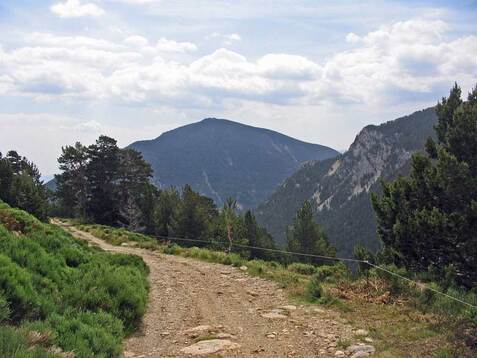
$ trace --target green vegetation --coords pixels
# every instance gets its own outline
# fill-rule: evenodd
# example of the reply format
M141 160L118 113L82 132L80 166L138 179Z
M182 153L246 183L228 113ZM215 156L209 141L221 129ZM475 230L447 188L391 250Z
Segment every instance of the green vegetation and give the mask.
M297 213L293 223L287 234L288 250L292 252L304 253L310 255L321 255L330 257L334 257L336 253L336 249L331 245L321 228L314 220L312 207L310 201L305 201L302 207ZM292 258L295 261L300 261L308 263L316 263L320 262L320 258L297 256Z
M437 294L373 268L356 273L351 271L343 264L317 266L303 263L293 263L286 265L273 261L251 260L237 252L229 253L202 247L185 247L172 243L165 243L146 236L130 233L130 245L142 246L161 251L166 254L177 255L236 267L247 266L247 273L277 282L279 286L285 289L293 300L303 304L311 304L316 303L333 307L341 312L342 317L357 326L368 328L381 357L391 357L424 356L444 354L443 352L451 352L450 357L474 357L477 349L477 311ZM394 266L385 266L385 268L471 303L477 306L477 292L435 285L428 275L416 275ZM109 242L119 244L123 242L113 238L125 235L124 230L95 225L82 225L81 229L85 229L99 237L109 238ZM343 347L350 342L342 342ZM108 234L103 233L108 229Z
M128 255L113 255L88 246L57 227L43 223L25 212L0 202L0 357L51 357L60 352L73 352L75 357L119 357L123 337L136 329L146 308L148 286L147 281L148 269L139 257Z
M152 170L139 153L131 149L118 149L115 139L101 135L95 143L87 147L78 142L73 146L62 147L62 154L58 159L62 173L55 176L57 187L55 192L53 213L57 215L77 218L84 221L91 221L99 224L120 225L136 231L143 230L150 232L151 210L151 204L157 194L157 189L148 181L152 175Z
M391 183L383 183L383 195L379 198L375 196L373 202L378 221L378 233L385 246L385 255L387 260L415 272L427 272L439 280L445 280L446 275L452 275L455 282L470 289L477 285L477 104L477 85L468 96L467 101L461 101L461 91L457 84L452 89L448 98L444 98L437 106L438 123L436 127L437 142L429 138L426 147L426 154L416 154L412 159L412 169L409 178L402 177Z
M45 221L47 218L48 205L47 200L47 193L40 179L40 173L35 164L31 162L26 158L21 156L15 151L9 151L4 158L0 152L0 199L11 206L20 208L34 215L39 219Z
M120 245L126 242L135 242L140 246L146 248L151 246L151 244L157 242L149 236L142 234L130 231L124 228L113 228L108 226L96 224L78 224L77 227L82 230L88 232L101 239L113 245Z
M209 118L199 122L184 126L165 133L155 139L136 142L128 146L141 152L154 171L153 182L165 188L172 186L180 188L187 184L191 184L194 190L214 199L220 208L229 196L236 199L240 207L247 209L256 207L261 201L265 200L280 183L299 168L302 163L313 159L320 160L337 156L339 153L333 149L318 145L305 143L270 130L252 127L222 119Z
M182 246L203 246L222 247L234 243L244 245L274 248L273 238L263 229L259 227L252 213L248 211L239 216L236 201L230 198L219 211L213 200L194 191L190 185L185 185L180 192L174 188L160 190L150 183L152 172L151 167L145 162L140 153L132 149L118 149L115 139L100 135L95 144L86 147L80 143L62 148L62 154L58 160L62 173L56 176L57 190L53 199L52 212L58 216L72 218L80 222L110 225L141 233L162 237L179 237L184 239ZM109 235L106 231L97 232L104 239L114 243L132 239L126 237L125 231ZM251 249L240 251L252 258L274 258L270 254ZM202 240L206 242L202 243L193 240ZM142 241L138 238L131 241Z
M352 257L354 245L361 245L375 252L381 248L376 232L376 218L373 210L369 192L380 193L380 184L374 180L379 175L386 180L395 179L397 175L409 173L409 161L404 159L410 153L423 150L428 136L434 136L433 126L437 123L435 108L428 108L377 126L371 125L362 129L347 152L336 158L325 160L307 162L303 166L276 188L273 194L255 210L258 223L266 228L280 246L285 246L287 227L292 224L296 213L306 200L312 201L315 219L322 228L331 243L336 247L338 255L342 257ZM353 190L368 187L370 190L357 193ZM376 171L362 171L363 167L376 168ZM321 210L316 210L319 204Z

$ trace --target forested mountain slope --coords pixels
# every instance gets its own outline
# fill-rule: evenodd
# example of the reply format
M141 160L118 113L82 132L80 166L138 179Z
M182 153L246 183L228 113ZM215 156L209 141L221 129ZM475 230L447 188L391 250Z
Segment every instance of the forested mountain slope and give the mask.
M338 152L328 147L303 142L270 130L253 127L222 119L208 118L196 123L184 126L165 133L153 140L135 142L129 146L141 152L143 156L151 165L154 171L154 183L161 187L175 186L181 187L189 183L194 190L212 198L219 205L223 204L228 196L236 198L240 208L251 208L266 199L279 184L298 169L307 160L321 160L338 156Z
M283 244L286 239L286 228L291 223L296 212L305 200L311 200L315 209L317 221L321 224L340 255L351 256L354 245L361 244L375 250L380 246L376 236L376 223L370 200L370 192L379 191L379 178L389 179L408 172L410 160L413 153L422 149L428 137L434 135L433 127L436 122L436 116L433 108L429 108L378 126L374 125L367 126L359 133L347 152L335 159L309 162L288 179L262 204L256 210L257 220L264 225L279 243Z

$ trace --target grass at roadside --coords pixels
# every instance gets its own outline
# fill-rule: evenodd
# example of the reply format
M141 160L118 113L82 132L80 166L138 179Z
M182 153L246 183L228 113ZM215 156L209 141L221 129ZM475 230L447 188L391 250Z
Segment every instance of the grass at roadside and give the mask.
M249 274L274 281L287 291L291 299L302 304L319 304L331 306L353 325L366 328L369 332L377 349L376 357L474 357L477 353L477 312L435 295L426 290L410 287L406 282L390 278L381 272L374 270L369 270L368 277L352 275L343 264L318 267L300 263L295 263L285 266L275 262L256 260L248 260L236 253L229 254L204 248L186 248L173 244L165 245L148 236L128 232L123 229L118 229L96 225L81 225L80 228L112 244L120 245L126 242L130 245L161 251L166 254L177 255L214 263L218 263L237 267L246 266ZM451 293L477 305L477 295L471 292L467 293L456 291ZM347 342L342 342L344 348Z
M146 308L148 288L147 276L148 268L139 257L130 255L112 254L88 246L85 242L76 239L60 228L39 221L22 210L12 208L0 201L0 357L31 358L70 357L82 358L97 357L117 357L121 354L123 337L137 329Z

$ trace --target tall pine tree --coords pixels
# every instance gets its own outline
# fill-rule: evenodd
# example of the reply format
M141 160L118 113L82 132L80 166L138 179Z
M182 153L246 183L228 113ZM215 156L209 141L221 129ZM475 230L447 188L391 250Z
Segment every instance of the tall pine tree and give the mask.
M314 221L312 207L310 201L305 201L301 209L297 213L292 226L288 231L287 235L288 249L289 251L316 255L335 256L336 252L335 248L330 244L326 236L320 226ZM296 260L311 263L319 263L320 260L310 257L296 256Z
M119 202L118 192L116 183L119 177L120 153L115 139L105 136L100 136L96 143L88 147L87 153L89 160L86 170L89 191L88 204L88 212L94 222L107 225L116 225L120 221Z
M416 271L424 271L430 269L443 275L446 268L451 265L456 272L458 282L466 286L471 287L477 285L477 86L469 95L467 101L461 101L461 89L455 84L447 98L443 98L436 108L438 123L436 127L437 143L430 138L426 145L426 154L413 155L411 175L407 178L402 177L391 183L383 183L383 194L380 198L373 196L373 203L378 223L378 233L388 252L392 252L392 258L395 263Z

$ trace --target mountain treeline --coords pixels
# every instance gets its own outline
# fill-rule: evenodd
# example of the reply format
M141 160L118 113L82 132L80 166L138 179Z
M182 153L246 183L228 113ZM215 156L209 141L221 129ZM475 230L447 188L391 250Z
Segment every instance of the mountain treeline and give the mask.
M62 148L62 153L58 160L62 173L55 176L57 185L52 213L59 216L75 218L81 221L126 228L130 230L156 236L162 239L181 238L180 244L184 246L219 246L225 249L231 249L231 244L271 248L275 248L273 239L266 231L258 225L253 214L249 210L239 215L236 200L228 199L222 208L218 208L213 200L194 191L190 185L185 185L180 191L173 187L161 191L150 182L152 170L149 164L143 159L141 154L133 149L120 149L113 138L100 136L94 145L85 146L80 143ZM251 258L270 258L274 256L264 250L240 249L241 253Z
M43 221L47 220L48 214L48 206L47 193L40 178L40 173L36 165L13 150L7 153L4 158L0 152L0 199L11 206L20 208L34 215L39 219Z
M416 272L428 271L442 278L452 275L456 282L469 288L477 286L477 85L468 96L466 101L461 100L461 90L456 84L450 92L449 96L437 104L436 111L439 120L436 126L437 140L429 139L426 145L426 153L413 155L411 173L409 177L400 177L396 181L382 184L383 193L381 197L373 196L373 205L377 216L379 236L384 244L384 255L395 264Z
M142 225L147 225L148 218L147 203L149 192L154 190L148 179L152 176L152 170L139 153L133 150L118 148L116 140L106 136L100 136L94 145L85 146L78 142L73 146L62 147L62 153L58 160L62 174L55 175L57 186L55 195L57 204L54 213L58 215L93 221L100 224L125 226L132 229L137 229Z

